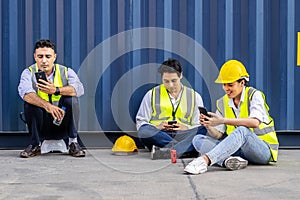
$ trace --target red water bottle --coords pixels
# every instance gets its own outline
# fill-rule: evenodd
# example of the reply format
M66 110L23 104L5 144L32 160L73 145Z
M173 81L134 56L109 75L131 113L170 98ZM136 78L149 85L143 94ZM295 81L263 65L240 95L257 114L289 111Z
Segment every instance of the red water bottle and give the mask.
M175 151L174 149L170 151L171 157L171 161L172 163L176 163L177 162L176 158L177 160L177 156L176 149Z

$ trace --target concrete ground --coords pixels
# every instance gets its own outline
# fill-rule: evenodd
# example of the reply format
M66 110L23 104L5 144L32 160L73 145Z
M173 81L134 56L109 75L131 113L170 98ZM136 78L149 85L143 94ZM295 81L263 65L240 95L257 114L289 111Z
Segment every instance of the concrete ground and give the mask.
M178 159L176 164L172 164L169 160L150 160L150 153L144 150L135 155L125 156L113 156L110 149L88 149L86 158L74 158L65 154L55 153L45 154L41 156L27 159L18 157L20 150L0 150L0 199L10 200L15 199L57 200L64 199L95 199L99 200L136 199L173 199L234 199L273 199L300 199L300 150L279 150L279 161L275 164L264 166L249 165L246 169L235 171L230 171L216 166L210 167L207 173L199 175L187 175L183 173L184 166L193 159Z

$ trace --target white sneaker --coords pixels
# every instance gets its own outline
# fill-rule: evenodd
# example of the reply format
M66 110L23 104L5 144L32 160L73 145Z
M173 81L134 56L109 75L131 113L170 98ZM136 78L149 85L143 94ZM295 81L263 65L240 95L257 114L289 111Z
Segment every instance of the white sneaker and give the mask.
M224 164L227 169L234 170L242 169L246 167L248 163L248 161L238 156L231 156L225 160L224 163Z
M207 171L207 164L205 160L201 155L200 157L196 158L192 161L185 167L184 171L191 174L196 174L194 175L198 174L203 173Z

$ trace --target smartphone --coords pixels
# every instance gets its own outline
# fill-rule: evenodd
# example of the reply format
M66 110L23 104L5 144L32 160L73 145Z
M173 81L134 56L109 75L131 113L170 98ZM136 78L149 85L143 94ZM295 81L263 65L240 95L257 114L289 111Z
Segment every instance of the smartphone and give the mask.
M168 125L172 125L177 123L177 121L175 120L171 120L173 121L168 121Z
M35 75L36 79L38 83L43 84L41 81L38 80L41 79L47 82L47 80L46 75L44 71L38 71L40 72L36 72Z
M204 107L199 106L198 108L200 112L200 114L204 114L205 116L210 117L210 115L208 113L206 108Z

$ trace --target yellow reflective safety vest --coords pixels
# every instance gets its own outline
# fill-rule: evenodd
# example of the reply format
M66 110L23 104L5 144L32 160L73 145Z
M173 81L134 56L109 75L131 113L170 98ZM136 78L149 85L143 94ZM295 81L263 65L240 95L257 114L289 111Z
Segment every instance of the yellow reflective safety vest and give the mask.
M62 87L66 85L68 85L68 78L67 71L67 67L57 64L54 65L55 69L54 74L53 83L55 87ZM37 81L35 77L35 72L38 72L38 68L37 64L34 64L30 66L29 68L30 72L31 70L33 87L35 89L38 95L38 96L47 101L49 101L49 95L39 90L38 89L36 86ZM61 97L61 95L56 95L52 94L51 96L51 100L54 105L57 105Z
M177 108L173 108L173 105L170 98L167 90L163 84L162 84L158 86L157 86L152 89L152 106L153 112L150 121L151 124L155 125L155 126L160 124L161 122L171 120L177 120L177 122L187 125L192 125L192 118L195 106L195 91L192 89L185 86L183 86L183 89L181 97L178 105Z
M260 91L259 91L252 87L246 87L245 90L244 100L240 105L240 114L239 118L248 118L249 116L249 111L252 98L254 93L257 92L261 92L262 95L264 99L264 105L266 109L269 119L269 123L265 124L267 123L261 122L261 123L258 128L248 128L253 132L257 135L257 136L268 144L270 148L271 154L271 156L270 161L277 162L279 144L275 130L274 124L273 120L269 114L269 108L266 102L265 95ZM226 118L237 118L232 108L228 106L229 100L228 96L224 95L223 97L218 100L217 101L217 107L218 111L222 113L222 115ZM231 125L226 125L226 134L231 134L233 130L234 131L236 127Z

